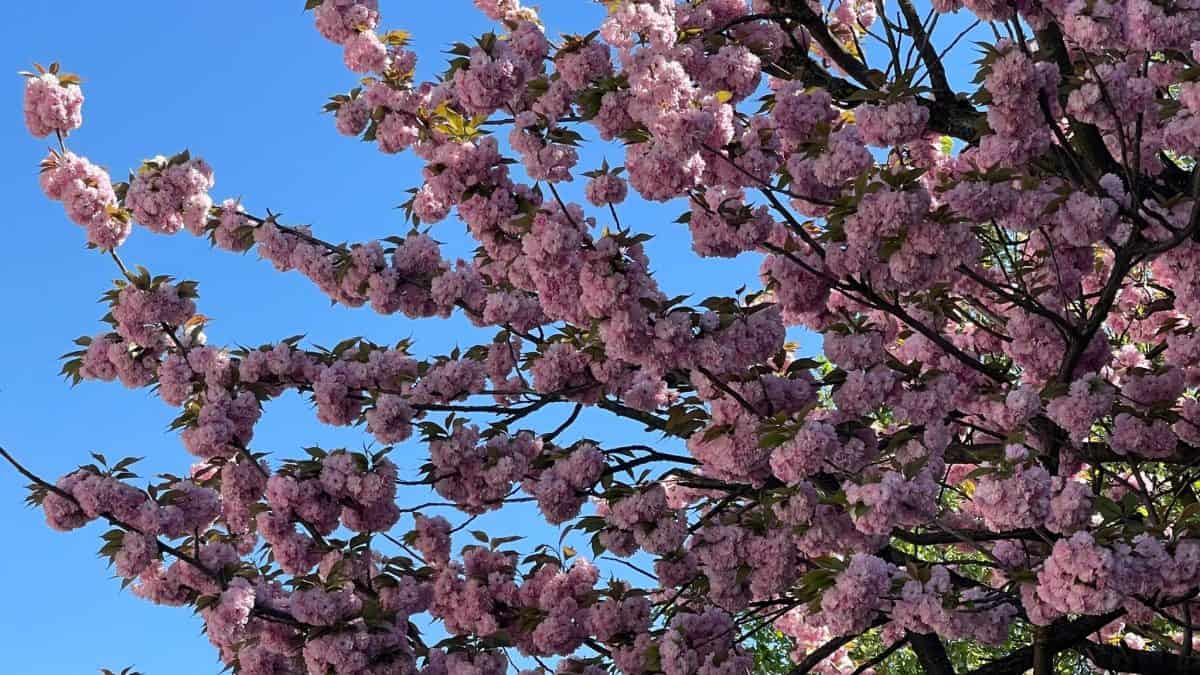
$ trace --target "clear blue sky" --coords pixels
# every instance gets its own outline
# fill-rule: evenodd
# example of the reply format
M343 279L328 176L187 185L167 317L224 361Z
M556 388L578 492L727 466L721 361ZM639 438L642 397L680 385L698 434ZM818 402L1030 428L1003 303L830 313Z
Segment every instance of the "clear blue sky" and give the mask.
M0 287L7 317L0 335L0 443L51 480L87 460L88 452L146 456L141 473L183 472L192 460L165 426L176 413L146 392L90 382L72 390L58 375L59 358L75 337L100 331L103 309L95 301L116 275L111 260L83 248L84 236L37 188L36 168L48 144L28 137L21 121L21 70L56 60L85 79L85 123L70 144L121 179L145 157L188 149L212 163L216 177L215 200L241 195L252 210L275 209L290 223L309 222L326 239L355 241L403 233L407 228L395 207L420 177L414 157L380 155L373 146L338 136L320 109L327 96L350 89L356 80L342 67L340 49L320 39L299 0L105 3L65 0L52 3L11 3L0 26L0 63L10 74L0 109L0 202L5 205L6 255ZM97 556L99 527L62 535L45 528L41 514L22 506L24 480L0 466L0 521L5 524L0 573L5 585L0 637L6 672L28 675L71 675L134 664L149 675L211 675L221 668L189 610L154 607L123 591ZM121 252L129 263L200 282L200 310L214 319L208 330L211 343L260 344L302 332L321 345L359 334L382 343L413 335L419 354L444 353L458 340L475 340L464 320L415 322L333 307L300 276L278 274L254 254L234 257L190 236L162 237L138 228ZM683 226L671 222L685 207L675 204L662 207L626 205L621 214L625 224L658 236L649 246L661 282L669 293L724 294L754 279L755 260L706 262L700 276ZM384 0L384 27L412 30L424 78L445 67L441 49L491 28L468 0L414 3ZM359 446L365 437L317 425L307 403L295 397L271 404L257 432L254 447L293 457L304 444ZM586 30L603 8L587 1L541 3L553 33ZM449 220L435 227L435 236L463 256L471 251L460 224ZM425 454L412 443L394 455L409 478ZM594 437L626 436L592 417L579 430ZM532 512L518 511L520 529L538 533ZM580 171L598 166L601 150L586 153ZM612 164L621 164L619 149L605 149ZM567 191L581 201L580 184Z

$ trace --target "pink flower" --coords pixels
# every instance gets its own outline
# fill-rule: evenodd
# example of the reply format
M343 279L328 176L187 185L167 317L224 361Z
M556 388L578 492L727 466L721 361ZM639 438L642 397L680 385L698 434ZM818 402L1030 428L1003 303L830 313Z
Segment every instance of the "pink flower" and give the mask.
M207 222L208 212L213 202L208 192L213 186L212 169L201 159L188 157L184 154L168 159L159 157L146 161L130 183L125 203L137 221L156 233L173 234L186 227L189 232L198 235L203 232Z
M131 226L128 213L119 208L113 186L108 173L85 158L69 152L60 155L52 151L48 158L43 161L40 182L44 193L52 199L62 202L70 220L86 229L89 243L101 249L112 250L124 243L130 232Z
M347 40L344 44L344 58L346 67L350 70L357 73L380 72L386 67L388 54L387 47L373 31L362 31Z
M373 31L379 21L378 0L325 0L318 5L314 13L317 29L326 39L339 44L344 44L360 31Z
M55 132L65 136L82 125L82 107L84 96L76 80L66 79L56 73L41 73L43 74L27 77L24 94L24 111L26 127L34 137L43 138Z
M619 204L625 200L627 193L627 186L626 181L617 176L610 173L604 173L589 180L585 189L588 201L599 207L611 204Z
M911 100L885 105L865 105L855 109L857 127L867 143L875 146L888 147L919 139L924 133L929 117L929 110Z

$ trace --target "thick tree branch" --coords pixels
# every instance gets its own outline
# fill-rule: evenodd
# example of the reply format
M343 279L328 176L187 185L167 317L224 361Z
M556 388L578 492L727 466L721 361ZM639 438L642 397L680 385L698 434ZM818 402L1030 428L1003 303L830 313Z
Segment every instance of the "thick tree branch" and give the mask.
M803 675L812 671L814 668L840 648L853 640L857 636L849 635L834 638L807 654L803 660L789 671L788 675Z
M1086 616L1069 622L1065 621L1054 622L1048 632L1043 650L1052 655L1074 647L1089 635L1123 614L1125 610L1118 610L1099 616ZM1013 652L1009 655L991 662L969 673L969 675L1019 675L1034 667L1035 649L1032 645Z
M950 87L944 65L931 41L915 8L910 0L898 0L899 7L903 14L913 41L929 73L935 98L939 102L948 102L954 100L954 93Z
M1100 667L1112 671L1128 673L1145 673L1150 674L1169 673L1182 675L1195 673L1200 675L1200 657L1192 656L1182 656L1166 651L1150 651L1136 650L1121 646L1105 645L1088 641L1077 645L1074 649Z
M955 671L943 644L935 634L919 634L911 632L907 634L909 642L925 673L929 675L954 675Z

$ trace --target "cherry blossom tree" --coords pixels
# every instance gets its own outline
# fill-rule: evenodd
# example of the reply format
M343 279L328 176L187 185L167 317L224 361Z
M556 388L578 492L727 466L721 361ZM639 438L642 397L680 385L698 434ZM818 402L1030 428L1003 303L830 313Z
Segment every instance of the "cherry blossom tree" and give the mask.
M496 30L453 47L447 71L421 82L406 31L385 32L377 0L308 0L319 34L338 45L362 84L328 102L338 132L425 162L404 207L413 231L382 240L340 245L253 204L214 196L214 169L188 152L148 159L122 183L67 143L83 122L80 80L54 66L26 74L25 117L30 133L58 141L41 163L41 186L122 276L104 296L110 311L63 364L70 381L113 381L150 390L180 413L173 426L195 463L181 476L139 479L134 459L98 460L50 482L0 451L31 482L29 498L56 531L107 522L102 552L135 595L155 603L196 609L223 662L242 675L736 674L758 672L1052 673L1057 668L1145 673L1200 672L1193 650L1200 613L1200 189L1200 4L1195 0L934 0L930 9L884 0L611 0L596 32L555 38L519 0L475 0ZM437 357L438 345L379 344L358 336L326 349L293 337L249 349L207 344L197 285L125 263L117 252L137 224L157 235L186 233L301 274L337 303L415 319L463 315L491 337ZM643 245L651 234L622 224L621 204L637 199L680 205L697 257L759 257L758 278L731 280L728 297L667 297ZM363 428L367 451L315 447L270 456L255 446L254 428L273 400L294 391L311 398L319 423ZM468 529L475 516L529 500L564 537L542 543ZM574 424L586 410L645 437L633 445L580 437ZM447 220L463 222L479 249L446 255L425 226ZM581 144L622 142L623 166L580 166ZM823 357L801 358L787 336L800 327L823 336ZM947 64L962 63L975 52L975 86L956 91ZM399 475L397 454L429 458L415 475ZM946 14L972 17L962 32L937 29ZM577 180L587 203L570 203L560 191Z

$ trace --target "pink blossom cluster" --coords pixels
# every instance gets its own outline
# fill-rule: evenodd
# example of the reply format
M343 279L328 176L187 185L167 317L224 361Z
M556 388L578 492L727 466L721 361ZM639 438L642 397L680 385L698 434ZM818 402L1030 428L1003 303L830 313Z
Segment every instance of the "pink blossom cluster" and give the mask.
M1009 627L1017 613L1017 608L1011 604L994 602L995 598L978 589L971 589L960 599L954 597L954 590L949 570L940 564L928 569L928 578L909 579L903 582L892 616L897 626L914 633L934 633L947 637L970 638L983 644L995 646L1001 644L1007 639Z
M1044 100L1052 109L1057 103L1056 89L1059 78L1058 69L1046 62L1036 63L1011 43L999 44L1000 51L988 67L984 87L992 98L987 114L987 122L993 133L982 140L975 161L984 166L1010 166L1020 163L1042 151L1049 145L1051 135L1045 124L1045 118L1040 107Z
M379 23L378 0L325 0L318 4L314 12L316 27L323 37L338 44L344 44L359 32L373 30Z
M813 651L827 644L832 636L827 628L810 622L811 615L803 607L790 610L774 622L774 628L791 638L795 647L789 655L793 663L801 663ZM828 655L814 666L813 672L823 675L838 675L849 670L853 672L855 664L849 653L849 648L844 645ZM874 673L873 669L868 669L864 673Z
M604 173L589 180L585 189L588 201L595 206L616 205L622 203L626 198L628 189L627 182L618 176L610 173Z
M1055 611L1062 613L1100 614L1116 608L1121 604L1122 597L1118 561L1111 550L1097 544L1088 532L1077 532L1068 539L1058 540L1038 576L1038 597Z
M38 75L30 74L26 80L23 104L26 128L34 137L43 138L53 133L65 136L82 125L82 105L85 97L78 83L69 77L65 79L56 72L45 72Z
M682 562L690 563L693 557L697 570L708 583L713 604L732 612L744 609L751 601L769 598L783 592L795 582L801 570L796 555L795 545L783 532L754 533L736 524L706 526L696 531L688 543L688 555ZM675 574L681 574L683 570L670 570Z
M846 497L852 509L855 527L864 534L883 535L890 533L894 527L910 527L924 523L931 519L935 511L939 487L931 471L923 469L917 476L907 477L901 472L887 471L878 480L861 484L850 483L845 487Z
M1112 387L1093 374L1072 382L1068 395L1054 399L1048 403L1046 408L1047 416L1062 428L1069 432L1075 442L1081 442L1087 438L1096 422L1110 411L1115 395Z
M665 554L679 549L688 533L679 513L669 508L665 488L660 485L654 485L641 492L627 496L613 503L601 502L596 511L606 520L606 527L599 536L599 540L615 555L630 556L640 548L652 554Z
M342 505L341 518L343 526L358 532L385 532L395 525L400 516L400 511L395 502L397 473L396 465L385 458L375 462L369 469L364 464L364 456L342 451L329 453L322 463L320 481L325 493Z
M794 437L773 450L771 454L771 467L775 476L786 483L794 484L820 471L831 456L839 451L841 443L834 427L822 421L805 422L805 424Z
M754 250L769 237L776 224L764 206L752 208L745 205L745 196L741 190L731 191L719 189L705 193L703 201L694 201L688 225L692 233L693 249L701 256L733 257L742 252Z
M69 220L86 229L88 242L98 248L112 250L124 243L131 229L128 213L120 208L109 174L102 168L93 164L86 158L67 152L60 154L52 151L42 164L42 170L39 180L44 194L51 199L62 202Z
M844 635L860 632L869 626L880 610L890 609L891 601L887 598L894 570L880 558L865 554L857 554L851 557L846 568L838 574L834 585L822 595L820 605L822 622L834 635Z
M595 445L584 443L572 450L535 478L526 479L523 488L537 499L539 509L550 524L560 524L576 517L587 500L587 495L600 478L606 467L604 455Z
M929 110L912 100L880 105L864 105L855 110L856 124L864 140L870 145L888 147L917 140L924 134L929 117Z
M1042 466L1019 463L1009 471L999 470L984 475L977 480L974 493L970 501L971 512L981 518L988 529L999 532L1037 526L1043 523L1049 514L1051 498L1051 477Z
M753 664L752 656L745 653L734 644L733 637L735 629L730 615L712 607L702 613L683 613L672 619L660 645L662 671L667 675L687 675L691 673L708 673L712 675L731 675L747 671Z
M158 364L157 355L152 351L126 341L114 332L87 338L88 343L80 361L79 374L82 379L107 381L118 380L127 387L134 388L146 386L154 380L154 374Z
M195 304L185 293L181 295L181 288L178 284L162 283L150 288L142 288L132 284L124 286L117 295L111 312L116 325L116 331L123 339L140 346L154 348L166 340L164 330L182 325L195 314Z
M435 491L469 513L478 513L499 508L514 485L529 476L533 462L543 451L542 441L526 431L511 436L503 434L483 439L477 426L461 425L454 429L449 437L430 442L431 477Z
M213 171L203 159L190 157L186 153L170 158L158 157L145 161L130 182L124 202L135 220L156 233L174 234L185 228L193 234L199 235L204 231L213 202L208 193L213 187Z

